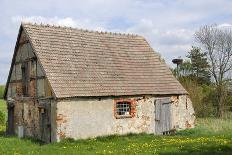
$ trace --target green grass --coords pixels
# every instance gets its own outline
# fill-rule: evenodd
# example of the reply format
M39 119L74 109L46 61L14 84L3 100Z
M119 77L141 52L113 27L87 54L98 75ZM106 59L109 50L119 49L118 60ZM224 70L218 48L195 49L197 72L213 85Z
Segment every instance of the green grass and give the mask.
M232 154L232 141L231 136L227 135L207 136L208 135L202 136L177 135L169 136L157 136L145 134L131 135L124 136L111 136L85 140L66 140L59 143L47 144L43 144L29 139L25 139L21 140L15 137L0 136L0 151L4 154L138 154L190 154L188 153L197 154Z
M19 139L16 137L10 137L0 134L0 154L46 154L50 155L71 154L164 154L162 155L171 154L232 154L232 121L229 119L226 120L213 118L209 118L205 119L197 119L197 125L195 129L181 131L174 135L166 136L157 136L146 134L131 134L124 136L119 136L115 135L111 136L94 138L95 139L79 140L75 141L71 139L66 139L59 143L43 144L37 141L30 139ZM1 106L1 108L5 109L5 106ZM4 130L4 126L2 129L0 126L0 130ZM0 104L4 103L2 100Z
M3 97L5 86L1 85L0 86L0 99L3 99Z
M0 111L4 112L5 114L7 111L7 109L5 101L2 99L0 99Z
M7 109L6 102L2 99L0 99L0 133L6 130L4 129L6 128L5 125L4 121L7 119Z
M219 135L217 136L223 135L227 135L232 137L232 120L230 119L211 118L210 118L198 118L196 121L197 126L193 129L180 131L176 134L178 135L199 136L212 136Z
M221 133L219 134L226 133L232 133L232 116L230 119L226 119L214 118L201 119L197 119L197 123L199 124L198 127L204 128L210 132L217 133Z

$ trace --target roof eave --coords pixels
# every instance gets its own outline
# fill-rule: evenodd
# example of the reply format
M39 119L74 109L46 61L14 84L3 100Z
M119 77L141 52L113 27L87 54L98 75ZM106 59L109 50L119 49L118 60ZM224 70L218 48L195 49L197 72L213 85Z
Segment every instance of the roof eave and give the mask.
M157 94L159 93L153 94L130 94L114 95L96 95L98 96L85 95L69 96L61 96L59 97L58 95L57 99L62 99L60 100L65 99L80 98L92 98L107 97L120 97L125 96L123 97L128 96L144 96L148 95L155 96L170 96L174 95L172 96L177 95L189 95L189 93L187 92L183 92L181 93L163 93Z

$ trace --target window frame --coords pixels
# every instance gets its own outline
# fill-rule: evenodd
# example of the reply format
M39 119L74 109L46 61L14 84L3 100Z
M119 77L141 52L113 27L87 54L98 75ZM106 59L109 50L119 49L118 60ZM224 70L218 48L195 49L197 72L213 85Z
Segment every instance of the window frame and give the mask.
M135 105L135 101L131 99L115 99L114 102L114 115L116 119L129 118L131 118L135 116L136 107ZM129 115L119 115L117 111L118 107L117 106L118 103L124 103L122 102L127 102L130 106L130 108Z

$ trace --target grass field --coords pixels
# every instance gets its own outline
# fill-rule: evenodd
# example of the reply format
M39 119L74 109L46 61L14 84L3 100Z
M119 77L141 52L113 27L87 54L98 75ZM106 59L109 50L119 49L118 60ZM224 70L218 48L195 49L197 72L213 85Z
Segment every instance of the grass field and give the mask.
M2 112L6 113L7 109L5 102L3 99L0 99L0 111L4 111Z
M168 136L157 136L146 134L119 136L113 135L115 136L102 137L91 139L83 140L79 140L75 141L71 139L64 140L59 143L45 144L41 144L40 142L29 139L19 139L16 137L8 137L3 134L0 135L0 154L13 154L17 155L22 154L46 154L50 155L55 154L59 155L60 154L105 154L173 154L223 154L232 154L232 121L228 119L226 120L211 118L205 119L197 119L197 126L195 129L178 132L177 134ZM5 106L1 105L0 107L5 109ZM4 103L0 99L0 104Z
M4 85L0 85L0 99L4 98L3 97L5 86Z

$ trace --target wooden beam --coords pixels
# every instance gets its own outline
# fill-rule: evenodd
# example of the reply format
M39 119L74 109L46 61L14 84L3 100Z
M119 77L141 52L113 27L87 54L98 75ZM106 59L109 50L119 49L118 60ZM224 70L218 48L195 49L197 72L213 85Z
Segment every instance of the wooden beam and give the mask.
M27 43L29 43L29 40L24 40L26 41L19 42L19 46L21 46Z
M36 76L36 79L45 79L47 77L43 76Z
M13 80L8 83L18 83L22 82L21 78L20 80Z
M30 81L34 80L38 79L36 80L41 79L45 79L47 77L43 76L38 76L40 77L30 77ZM13 80L8 83L17 83L22 82L22 79L18 80Z
M32 58L28 58L22 61L15 62L15 65L26 62L32 61L38 59L35 57L30 57Z
M35 98L39 97L38 96L38 91L37 93L38 89L37 86L38 88L37 79L38 81L37 76L38 68L37 70L38 65L38 61L36 60L35 66L36 64L35 68L36 66L35 73Z

